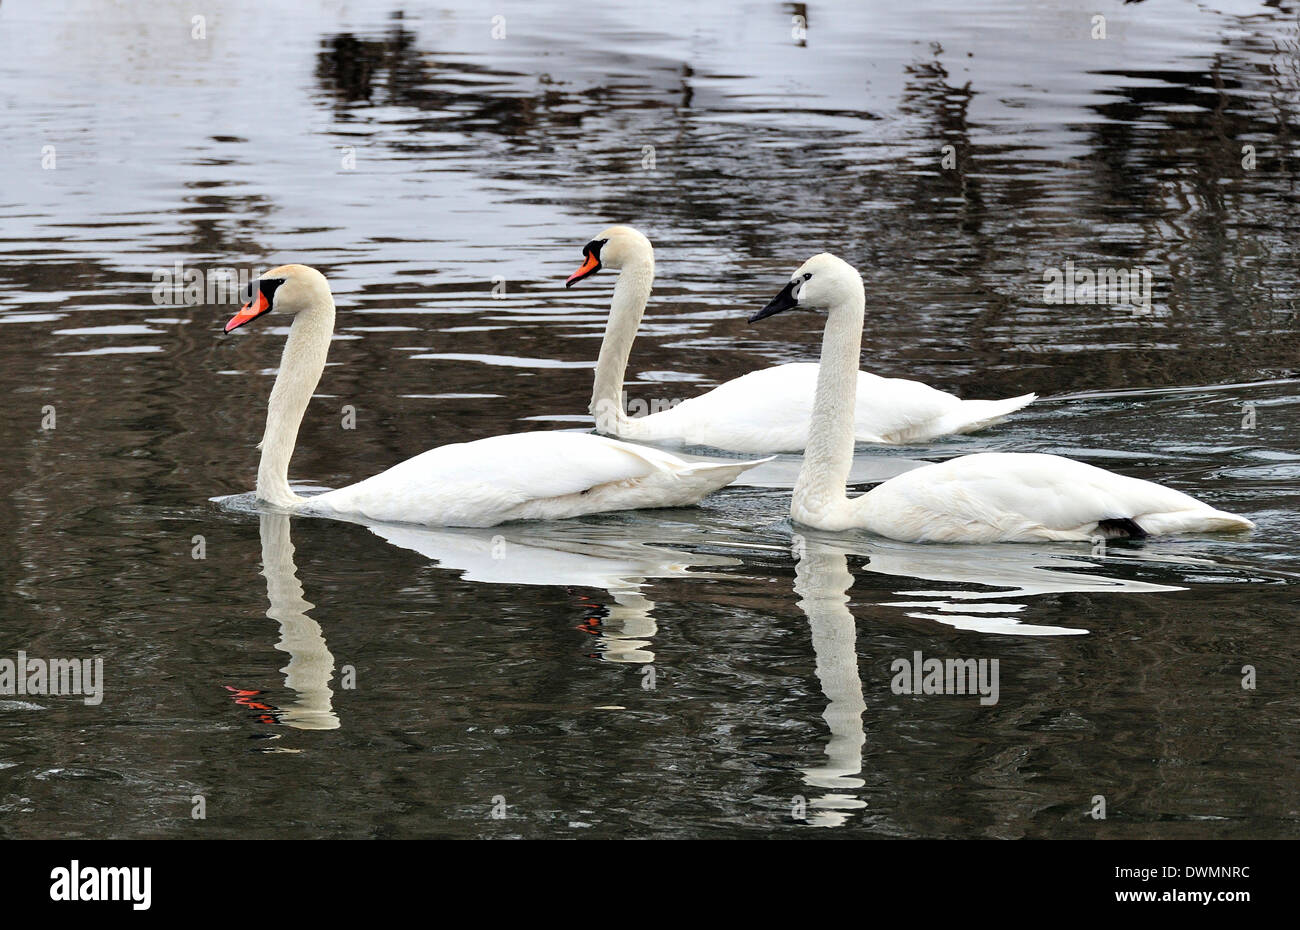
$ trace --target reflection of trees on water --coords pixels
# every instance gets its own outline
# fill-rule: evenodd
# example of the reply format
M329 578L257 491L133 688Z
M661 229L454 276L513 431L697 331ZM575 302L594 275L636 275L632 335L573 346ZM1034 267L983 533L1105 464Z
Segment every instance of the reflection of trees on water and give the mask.
M527 136L538 128L537 112L551 102L562 102L563 96L545 89L545 82L537 81L537 92L522 95L510 80L518 76L497 72L462 57L440 56L416 47L416 34L403 25L404 18L399 11L381 37L371 38L345 33L324 37L317 55L316 76L321 87L333 97L340 119L357 118L356 104L409 107L428 115L406 124L407 137L450 129L515 138ZM418 139L409 139L392 143L405 150Z
M322 38L316 77L344 121L368 120L371 105L412 109L381 142L412 155L462 144L478 170L499 179L544 184L558 203L649 228L684 229L767 264L827 246L869 270L869 288L890 311L874 321L873 339L901 369L942 360L954 374L990 390L1019 390L1024 370L1071 343L1069 364L1039 375L1067 390L1126 383L1199 383L1237 377L1244 370L1286 371L1300 346L1293 327L1278 315L1294 313L1289 295L1300 287L1291 243L1270 230L1286 230L1300 156L1290 150L1300 84L1288 39L1265 48L1268 26L1245 24L1180 71L1162 64L1089 72L1084 104L1053 101L1045 112L1026 107L1023 123L979 121L973 102L1005 88L981 87L979 72L935 42L905 67L891 122L868 110L820 109L815 88L774 108L719 92L716 74L697 75L698 64L620 50L620 67L599 80L586 65L592 50L561 44L546 58L516 44L506 60L419 47L420 38L397 11L386 29L371 36L341 33ZM1042 305L1042 271L1068 259L1099 266L1149 266L1175 326L1135 317L1127 307ZM1283 330L1275 340L1229 338L1244 325ZM1044 131L1072 139L1068 156L1041 145ZM1117 326L1123 336L1103 348L1088 333L1102 326ZM1244 141L1260 148L1259 168L1241 168ZM642 145L656 146L656 169L642 170ZM947 334L940 345L917 348L935 325ZM945 144L956 153L952 170L939 167Z

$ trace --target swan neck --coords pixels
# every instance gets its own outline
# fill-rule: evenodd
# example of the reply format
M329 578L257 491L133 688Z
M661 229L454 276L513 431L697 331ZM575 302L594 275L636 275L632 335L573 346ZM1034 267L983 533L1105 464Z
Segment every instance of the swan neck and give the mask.
M273 505L289 507L302 503L303 499L291 491L288 478L289 466L304 413L323 372L332 334L335 312L332 298L326 297L323 301L301 311L295 316L283 352L278 373L269 401L265 432L262 440L256 492L259 499Z
M625 412L622 394L628 358L651 292L654 276L653 253L646 252L624 264L615 285L610 312L598 359L589 411L595 419L597 430L602 433L621 434L630 422Z
M859 278L841 302L830 309L824 334L820 365L810 427L810 437L792 498L792 516L800 522L829 529L842 529L843 512L848 502L845 490L852 464L855 439L855 412L865 299Z

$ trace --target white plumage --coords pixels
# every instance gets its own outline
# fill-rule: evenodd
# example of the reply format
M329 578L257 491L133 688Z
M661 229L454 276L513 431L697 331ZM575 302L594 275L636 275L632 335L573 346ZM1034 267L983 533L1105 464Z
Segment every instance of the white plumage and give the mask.
M1184 493L1147 481L1121 475L1061 456L1035 453L979 453L925 466L897 476L850 503L872 531L902 541L971 543L1076 540L1131 535L1120 523L1131 520L1146 535L1247 530L1254 525L1242 517L1216 509Z
M819 365L815 363L789 363L749 373L662 412L633 420L619 432L647 442L672 440L745 452L802 451L807 447ZM878 376L858 371L854 426L855 442L886 444L922 443L946 435L972 432L998 422L1035 399L1034 393L1003 400L963 400L919 382Z
M755 463L689 463L662 451L593 435L555 431L510 434L436 448L402 462L369 479L307 500L300 508L314 513L359 516L370 520L452 526L483 527L514 520L557 519L615 510L692 505L705 495L728 484Z

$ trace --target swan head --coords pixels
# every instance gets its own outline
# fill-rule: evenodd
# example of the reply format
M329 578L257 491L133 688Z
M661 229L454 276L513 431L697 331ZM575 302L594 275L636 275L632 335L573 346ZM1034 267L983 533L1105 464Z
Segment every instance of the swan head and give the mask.
M820 310L828 311L862 294L863 284L859 272L845 261L829 253L821 253L809 259L798 268L787 285L762 309L749 317L748 322L753 323L784 311L795 309Z
M567 279L566 288L603 269L622 270L627 264L653 256L653 248L648 238L631 226L617 225L608 228L598 234L583 247L584 264Z
M245 301L239 312L225 325L224 332L228 333L262 315L271 312L295 314L306 309L319 306L332 300L327 278L316 269L300 264L289 264L270 269L249 285L243 296Z

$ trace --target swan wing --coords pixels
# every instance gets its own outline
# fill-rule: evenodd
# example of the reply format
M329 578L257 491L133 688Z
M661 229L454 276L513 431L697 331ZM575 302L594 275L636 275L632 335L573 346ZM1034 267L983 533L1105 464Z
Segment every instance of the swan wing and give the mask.
M466 526L487 526L510 519L561 517L603 510L647 506L668 506L693 501L725 484L754 463L688 463L664 451L589 434L549 431L510 434L439 447L408 459L371 478L310 500L310 509L362 515L372 520ZM570 507L528 509L528 505L571 499L599 489L588 501L570 502ZM623 485L634 492L618 497ZM701 487L690 501L682 500Z
M1243 517L1217 510L1180 491L1058 456L1033 453L981 453L918 468L889 480L858 500L868 528L897 539L945 542L985 542L1054 539L1087 539L1097 536L1157 535L1175 532L1211 532L1249 529L1254 525Z
M855 436L858 441L885 443L902 443L920 441L942 435L953 430L937 431L941 422L951 417L961 408L963 401L955 396L920 382L904 379L880 377L870 373L859 371L855 413Z
M855 440L891 444L918 443L949 435L973 432L997 423L1010 414L1034 401L1038 395L1032 393L1002 400L965 400L920 382L904 379L880 377L867 372L859 371L855 416Z
M801 452L807 443L818 368L817 364L793 363L754 371L728 381L701 395L684 400L668 409L635 419L637 438L671 440L747 452Z
M729 381L705 393L634 421L636 438L680 441L748 452L797 452L806 449L819 369L818 363L789 363L755 371ZM894 444L923 441L958 432L968 432L988 426L1036 399L1034 394L998 401L966 401L917 381L882 377L859 371L855 413L855 441Z

